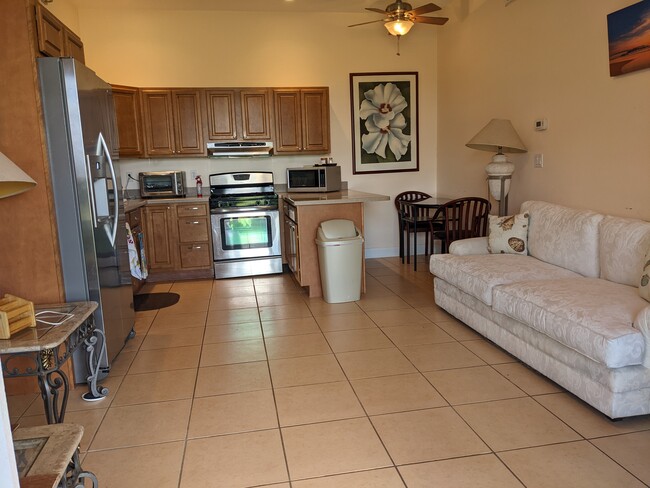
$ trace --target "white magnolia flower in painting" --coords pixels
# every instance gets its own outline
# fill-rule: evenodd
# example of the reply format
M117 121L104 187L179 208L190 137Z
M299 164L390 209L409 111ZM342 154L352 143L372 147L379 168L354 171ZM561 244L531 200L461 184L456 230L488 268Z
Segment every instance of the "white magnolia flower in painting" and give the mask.
M410 135L403 134L403 130L406 126L406 120L403 115L399 112L387 126L380 126L376 125L372 117L367 119L365 125L369 133L362 136L362 148L369 154L374 153L385 159L387 144L398 162L402 156L406 154L411 139Z
M364 93L365 100L361 103L359 115L361 119L366 120L371 117L375 125L379 127L386 127L393 118L400 113L409 105L397 86L392 83L378 84L375 88Z

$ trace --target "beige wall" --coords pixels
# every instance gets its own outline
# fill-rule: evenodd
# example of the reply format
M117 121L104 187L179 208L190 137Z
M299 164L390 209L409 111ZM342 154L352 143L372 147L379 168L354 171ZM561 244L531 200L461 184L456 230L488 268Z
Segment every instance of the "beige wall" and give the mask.
M380 24L350 29L346 25L371 19L368 15L350 14L305 14L285 15L269 12L258 13L170 11L134 11L127 14L113 10L79 10L80 33L84 42L88 65L109 82L137 86L329 86L330 92L332 149L330 156L342 166L343 177L352 189L394 196L407 188L434 192L436 185L436 43L437 27L418 26L402 41L401 56L396 56L396 39L389 36ZM351 155L349 76L350 72L380 72L384 71L419 71L420 172L356 176L352 174ZM200 172L204 177L211 173L241 169L274 170L277 183L285 182L285 168L317 162L318 156L274 157L269 160L231 161L205 159L129 161L123 165L123 173L145 170L176 168ZM397 251L397 219L392 201L366 204L366 237L368 256L395 255Z
M517 166L512 183L510 210L514 211L526 199L540 199L576 207L589 208L617 215L650 219L650 69L614 78L609 77L606 14L632 4L629 0L517 0L505 8L502 0L472 1L456 0L449 10L456 18L439 31L439 102L438 191L442 194L456 195L473 193L486 194L484 167L491 158L490 153L468 149L463 145L492 118L510 118L529 150L527 154L511 156ZM533 123L536 118L548 118L549 130L535 133ZM544 153L544 169L533 169L534 153Z

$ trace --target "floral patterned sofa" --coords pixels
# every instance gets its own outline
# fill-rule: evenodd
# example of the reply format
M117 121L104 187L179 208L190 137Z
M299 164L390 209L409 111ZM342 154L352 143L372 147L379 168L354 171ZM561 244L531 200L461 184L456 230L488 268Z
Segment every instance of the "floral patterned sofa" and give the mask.
M619 418L650 413L650 306L647 289L640 286L643 267L648 265L650 242L650 222L602 215L588 210L578 210L544 202L530 201L522 204L521 213L528 213L527 254L489 254L486 237L453 242L449 254L432 255L430 263L437 304L484 336L610 417Z

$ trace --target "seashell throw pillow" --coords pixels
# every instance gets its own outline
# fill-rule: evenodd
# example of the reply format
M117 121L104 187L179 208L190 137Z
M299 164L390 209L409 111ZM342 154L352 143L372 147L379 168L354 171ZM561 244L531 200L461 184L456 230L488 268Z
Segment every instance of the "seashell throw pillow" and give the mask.
M490 253L505 253L527 255L528 251L527 241L529 214L524 213L515 215L501 217L490 215L489 218L488 249Z
M648 249L645 256L641 279L639 285L639 293L641 297L650 302L650 249Z

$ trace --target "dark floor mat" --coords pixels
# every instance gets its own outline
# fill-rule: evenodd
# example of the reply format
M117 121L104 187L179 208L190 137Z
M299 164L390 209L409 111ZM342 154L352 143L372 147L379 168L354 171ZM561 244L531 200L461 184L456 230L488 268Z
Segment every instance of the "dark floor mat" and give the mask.
M159 309L171 306L177 303L180 299L180 295L173 293L145 293L145 294L134 295L134 306L135 310L140 312Z

